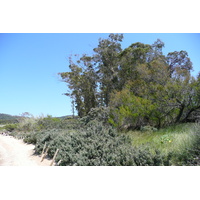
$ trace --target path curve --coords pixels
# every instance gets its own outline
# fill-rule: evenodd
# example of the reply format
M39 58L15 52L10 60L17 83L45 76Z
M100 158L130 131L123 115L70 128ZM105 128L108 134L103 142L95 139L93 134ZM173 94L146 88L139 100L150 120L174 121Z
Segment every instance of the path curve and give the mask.
M30 144L26 144L21 140L15 139L14 137L10 136L6 136L0 135L0 166L50 166L51 161L46 159L43 160L43 162L40 162L41 158L38 156L33 155L34 151L34 145Z

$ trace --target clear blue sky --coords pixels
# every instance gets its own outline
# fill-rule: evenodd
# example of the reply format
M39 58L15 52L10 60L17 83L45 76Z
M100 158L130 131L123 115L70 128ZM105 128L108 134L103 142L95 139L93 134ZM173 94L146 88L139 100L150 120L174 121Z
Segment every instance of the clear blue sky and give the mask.
M68 71L68 61L67 57L71 54L81 54L86 53L91 54L93 49L98 45L98 38L105 38L110 34L86 33L75 33L77 34L69 33L56 33L52 34L48 33L36 34L13 34L0 34L0 113L5 113L14 115L18 115L24 112L29 112L36 116L42 114L56 116L71 115L71 108L70 99L62 94L66 92L67 88L65 84L59 80L57 73L61 72ZM163 51L165 55L169 52L175 51L186 50L193 63L194 72L193 73L194 77L200 70L200 34L169 34L149 34L145 33L141 34L135 33L134 34L128 33L123 35L125 36L121 47L125 48L135 42L140 42L148 44L151 44L159 38L165 43L165 47Z

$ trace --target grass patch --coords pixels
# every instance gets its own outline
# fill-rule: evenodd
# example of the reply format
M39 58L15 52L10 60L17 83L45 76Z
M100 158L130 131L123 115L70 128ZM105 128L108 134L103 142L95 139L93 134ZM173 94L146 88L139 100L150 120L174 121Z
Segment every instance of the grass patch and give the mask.
M155 131L144 131L146 132L140 131L130 131L127 133L130 137L131 138L133 147L139 147L142 145L148 145L152 151L155 149L159 150L162 154L167 156L167 155L171 154L178 155L182 154L192 147L195 142L196 138L196 131L199 127L200 126L194 123L188 123L186 124L181 124L162 129ZM172 163L172 164L176 165L175 161L173 161L176 158L172 159Z
M5 129L5 125L0 125L0 131L6 130Z

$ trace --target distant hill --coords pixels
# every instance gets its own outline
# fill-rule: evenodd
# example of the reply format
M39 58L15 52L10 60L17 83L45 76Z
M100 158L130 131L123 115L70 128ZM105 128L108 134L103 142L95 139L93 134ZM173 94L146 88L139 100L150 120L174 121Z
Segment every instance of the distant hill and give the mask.
M61 116L56 118L64 118L62 119L68 118L72 118L72 115L68 115L64 116Z
M0 113L0 119L8 120L13 119L15 119L17 117L7 114Z
M56 118L65 119L72 119L73 117L73 115L67 115L65 116L58 117ZM74 116L74 118L78 118L78 116Z
M8 114L0 113L0 124L15 123L17 123L19 118L21 117L19 116L13 116Z
M0 124L16 123L18 123L20 118L22 117L20 116L15 116L7 114L1 113L0 114ZM57 117L55 118L64 119L72 119L73 117L72 115L67 115L65 116ZM73 116L75 117L73 118L78 118L78 116Z

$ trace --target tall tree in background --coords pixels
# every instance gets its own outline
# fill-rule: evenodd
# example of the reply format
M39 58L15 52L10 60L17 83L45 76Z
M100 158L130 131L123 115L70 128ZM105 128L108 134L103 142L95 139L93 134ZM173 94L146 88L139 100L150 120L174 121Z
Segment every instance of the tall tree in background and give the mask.
M107 39L99 39L99 45L94 49L94 54L89 56L84 54L81 58L77 58L73 62L71 57L69 67L71 71L60 73L61 78L67 83L70 90L66 95L71 97L79 116L82 117L88 114L92 108L105 106L110 108L110 116L109 121L115 126L119 128L138 128L145 125L151 125L159 128L165 126L175 123L185 122L189 120L193 114L200 110L200 76L196 78L191 76L192 64L186 51L179 51L171 52L164 56L162 50L165 44L159 39L151 45L138 42L131 44L128 48L122 49L121 44L123 38L123 34L110 34Z
M180 75L180 70L183 73L185 73L189 72L193 69L192 64L192 62L191 62L187 52L185 51L176 51L168 53L167 58L167 62L169 66L170 74L171 72L171 77L173 76L175 72L178 72Z
M119 56L120 58L120 66L119 70L120 80L120 84L121 88L120 89L124 88L123 87L128 81L137 79L138 75L137 69L136 69L139 64L143 64L147 62L147 58L148 54L151 50L151 46L150 45L146 45L138 42L131 45L127 48L122 51Z
M183 122L188 120L192 113L199 109L200 103L198 100L197 88L199 88L196 79L189 74L192 69L192 64L186 51L175 52L169 53L167 57L163 55L162 50L164 43L158 39L154 44L150 45L139 43L134 43L120 53L121 62L119 74L120 74L121 86L122 86L120 91L115 91L112 95L110 103L111 111L111 115L110 122L118 127L138 127L146 124L158 127L159 128L170 124ZM139 110L135 107L140 106ZM194 86L194 85L196 85L196 90Z
M110 34L108 39L101 39L100 38L98 47L93 49L95 53L94 56L94 60L96 63L96 67L98 78L99 88L100 104L107 107L110 99L110 94L113 90L118 88L119 76L118 78L119 59L118 54L122 51L120 42L121 44L123 37L123 35L121 34Z
M80 116L83 116L84 112L83 111L83 100L81 94L81 87L82 77L81 72L82 74L82 69L73 63L71 57L69 59L69 63L70 63L69 67L71 71L72 72L67 72L59 73L59 74L65 83L66 82L69 89L69 91L64 95L71 97L71 98L74 104L75 102L75 107L78 112L79 117Z
M118 72L119 60L118 55L121 50L121 46L120 42L122 42L123 36L122 34L110 34L108 39L99 39L99 43L98 47L94 49L94 55L90 56L84 55L79 59L74 62L70 56L69 62L70 62L69 69L70 67L71 72L67 72L59 73L63 81L67 83L70 90L66 95L73 97L76 107L79 116L82 117L87 114L90 110L92 108L100 106L108 106L109 101L111 92L118 87Z
M96 93L96 87L97 89L96 80L97 82L96 74L93 67L92 58L88 56L84 55L81 58L76 61L76 63L73 62L71 56L69 59L70 64L69 67L71 71L72 72L67 72L59 73L59 74L63 80L65 82L68 84L69 92L64 94L71 97L76 109L78 112L78 116L81 117L85 116L90 110L92 108L97 106Z

